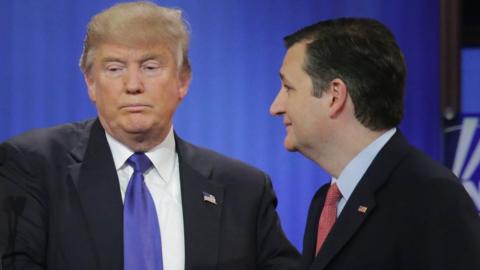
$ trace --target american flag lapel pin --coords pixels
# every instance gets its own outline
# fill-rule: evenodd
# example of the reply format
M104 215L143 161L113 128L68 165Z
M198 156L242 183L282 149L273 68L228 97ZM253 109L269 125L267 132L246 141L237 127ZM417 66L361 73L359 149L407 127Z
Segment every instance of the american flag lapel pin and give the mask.
M204 202L208 202L212 204L217 205L216 199L215 196L209 193L205 192L203 192L203 200Z
M361 205L360 205L357 210L359 212L363 214L365 214L368 209L368 207Z

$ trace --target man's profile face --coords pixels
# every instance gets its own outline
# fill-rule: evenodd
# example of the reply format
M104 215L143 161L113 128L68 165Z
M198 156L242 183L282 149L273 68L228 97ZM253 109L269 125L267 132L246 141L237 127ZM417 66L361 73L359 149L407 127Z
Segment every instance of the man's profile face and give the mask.
M322 127L326 114L326 99L312 96L313 86L312 81L309 75L303 69L306 47L306 43L298 43L289 48L284 58L283 64L280 70L280 74L282 85L277 96L270 107L270 111L272 115L283 116L283 121L286 128L286 136L284 142L285 148L290 151L298 151L303 152L322 139Z
M86 78L90 98L96 106L101 123L109 134L118 139L127 136L140 136L144 135L165 136L170 129L173 115L179 103L186 94L190 77L181 80L174 55L165 44L158 43L152 46L146 46L128 47L112 43L104 43L95 49L94 59L92 67Z

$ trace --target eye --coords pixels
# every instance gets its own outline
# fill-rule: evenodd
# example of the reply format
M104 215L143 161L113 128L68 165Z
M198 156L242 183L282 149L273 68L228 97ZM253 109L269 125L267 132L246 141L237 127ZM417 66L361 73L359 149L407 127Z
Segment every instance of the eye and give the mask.
M109 67L106 69L110 72L115 72L121 69L118 67Z
M117 63L110 63L106 65L105 66L105 70L107 74L113 76L121 74L121 72L125 69L124 65Z
M160 66L158 62L156 61L151 61L153 60L149 61L148 61L142 64L141 69L145 71L150 73L158 71L160 68Z
M159 67L152 65L147 65L143 67L146 71L147 70L151 71L156 69Z
M288 92L294 89L293 88L293 87L290 86L286 84L282 84L282 87Z
M153 72L157 71L158 67L154 66L146 66L142 68L144 69L143 70L147 71L148 72Z

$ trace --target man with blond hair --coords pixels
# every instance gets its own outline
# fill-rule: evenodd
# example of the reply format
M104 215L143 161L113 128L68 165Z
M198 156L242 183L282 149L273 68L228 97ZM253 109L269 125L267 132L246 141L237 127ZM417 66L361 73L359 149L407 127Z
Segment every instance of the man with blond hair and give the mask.
M188 32L179 10L161 7L150 2L135 2L116 5L94 16L89 24L80 63L88 90L88 94L98 111L97 119L27 132L0 145L0 200L2 215L0 237L7 242L2 254L4 269L76 269L80 270L107 269L163 269L167 270L196 269L250 270L255 269L297 269L299 256L282 231L276 211L276 199L268 176L254 168L211 151L194 146L180 139L173 131L172 120L175 110L187 93L192 71L188 59Z

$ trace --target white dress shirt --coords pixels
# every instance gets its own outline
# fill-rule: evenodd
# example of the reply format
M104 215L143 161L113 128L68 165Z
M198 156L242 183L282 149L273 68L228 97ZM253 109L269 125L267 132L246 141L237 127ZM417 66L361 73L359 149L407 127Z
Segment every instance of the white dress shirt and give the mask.
M175 142L172 127L163 142L146 153L154 166L145 172L145 183L153 199L157 213L161 237L163 265L163 270L183 270L185 263L184 229L180 182L178 156L175 150ZM133 172L133 168L126 163L127 159L134 153L131 149L122 144L106 133L107 140L112 153L119 181L121 191L122 201L124 201L125 194L129 180Z
M332 177L331 183L336 183L343 197L337 202L337 218L343 209L355 188L379 152L395 133L397 128L392 128L376 139L365 148L352 159L342 171L337 179Z

